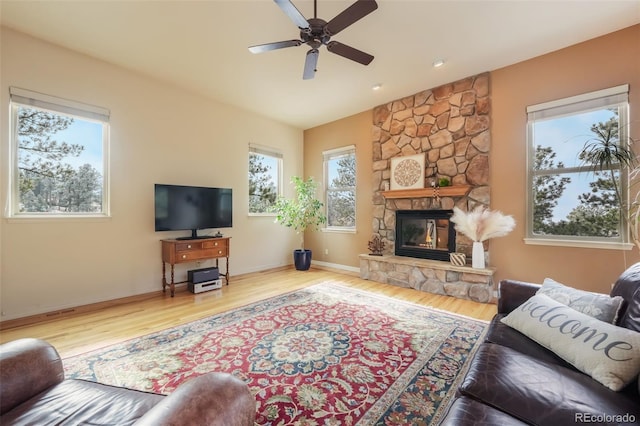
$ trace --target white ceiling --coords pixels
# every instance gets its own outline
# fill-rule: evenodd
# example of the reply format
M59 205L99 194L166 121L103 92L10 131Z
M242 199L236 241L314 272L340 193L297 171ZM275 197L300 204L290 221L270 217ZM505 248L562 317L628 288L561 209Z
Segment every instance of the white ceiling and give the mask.
M483 0L378 0L379 9L331 38L376 56L368 67L330 53L322 46L315 80L301 80L307 45L253 55L246 48L251 45L299 38L299 30L272 0L135 1L131 0L37 1L0 0L1 21L3 25L204 95L222 102L250 110L302 129L306 129L366 110L386 102L465 77L496 69L614 31L640 22L640 0L592 0L588 1L510 0L493 1ZM328 21L351 4L355 0L318 0L318 17ZM309 0L292 0L305 18L313 17L313 2ZM432 62L439 57L447 61L442 68L432 68ZM370 88L377 83L382 84L382 90L374 91Z

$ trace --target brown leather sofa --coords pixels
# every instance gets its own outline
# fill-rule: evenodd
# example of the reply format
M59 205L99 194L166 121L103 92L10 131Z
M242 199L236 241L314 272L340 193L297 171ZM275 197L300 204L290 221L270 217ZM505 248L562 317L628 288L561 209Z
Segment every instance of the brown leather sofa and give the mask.
M573 367L553 353L517 331L499 321L536 293L540 286L536 284L506 280L500 282L498 312L492 321L486 337L475 356L454 401L440 424L445 425L566 425L583 423L612 425L623 424L640 424L640 385L637 380L619 392L614 392ZM640 262L626 270L618 279L611 292L610 296L622 296L625 300L617 326L640 332Z
M209 373L187 381L169 396L144 392L81 380L65 379L61 358L54 347L44 341L36 339L20 339L0 345L0 425L42 425L47 424L84 425L221 425L227 426L254 425L256 403L246 384L230 375L221 373Z

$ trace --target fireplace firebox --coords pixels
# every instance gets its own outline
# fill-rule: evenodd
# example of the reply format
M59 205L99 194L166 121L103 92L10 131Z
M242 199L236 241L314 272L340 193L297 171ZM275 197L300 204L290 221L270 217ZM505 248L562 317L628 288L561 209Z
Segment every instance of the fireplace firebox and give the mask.
M397 210L396 217L395 254L399 256L404 256L428 259L449 261L449 253L456 251L456 231L450 220L453 210Z

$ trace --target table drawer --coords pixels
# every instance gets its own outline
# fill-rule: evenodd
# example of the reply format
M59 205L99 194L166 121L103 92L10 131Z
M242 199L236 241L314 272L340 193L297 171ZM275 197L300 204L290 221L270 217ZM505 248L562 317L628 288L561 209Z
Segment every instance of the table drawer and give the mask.
M209 240L202 243L202 248L205 249L226 249L228 246L228 240Z
M202 259L207 259L227 256L227 249L225 246L224 248L206 249L197 250L177 251L176 254L176 263L185 262Z
M184 242L186 243L181 243L175 244L175 248L176 252L186 251L191 250L199 250L203 248L203 244L200 242Z
M228 254L228 247L225 245L223 245L218 247L204 250L208 255L208 256L215 257L226 257Z

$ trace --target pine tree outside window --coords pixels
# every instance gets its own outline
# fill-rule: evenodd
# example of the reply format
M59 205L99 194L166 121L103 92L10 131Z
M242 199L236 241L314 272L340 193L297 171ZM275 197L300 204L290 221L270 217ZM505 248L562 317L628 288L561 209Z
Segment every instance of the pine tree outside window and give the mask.
M11 174L10 217L105 217L109 215L108 159L109 141L109 110L18 88L10 87L11 133Z
M348 146L341 148L335 149L323 152L324 164L324 178L326 215L327 217L327 230L346 231L355 231L356 223L356 167L355 146Z
M248 177L249 185L249 215L274 215L271 209L274 205L278 197L282 195L282 154L276 150L271 148L250 144L249 147L249 173Z
M528 121L527 137L528 149L527 234L524 242L532 244L628 249L632 247L628 242L628 228L622 214L628 197L627 184L627 171L623 165L615 163L603 168L596 168L589 161L586 154L591 143L601 144L604 140L613 147L626 145L628 141L628 85L608 89L527 107Z

